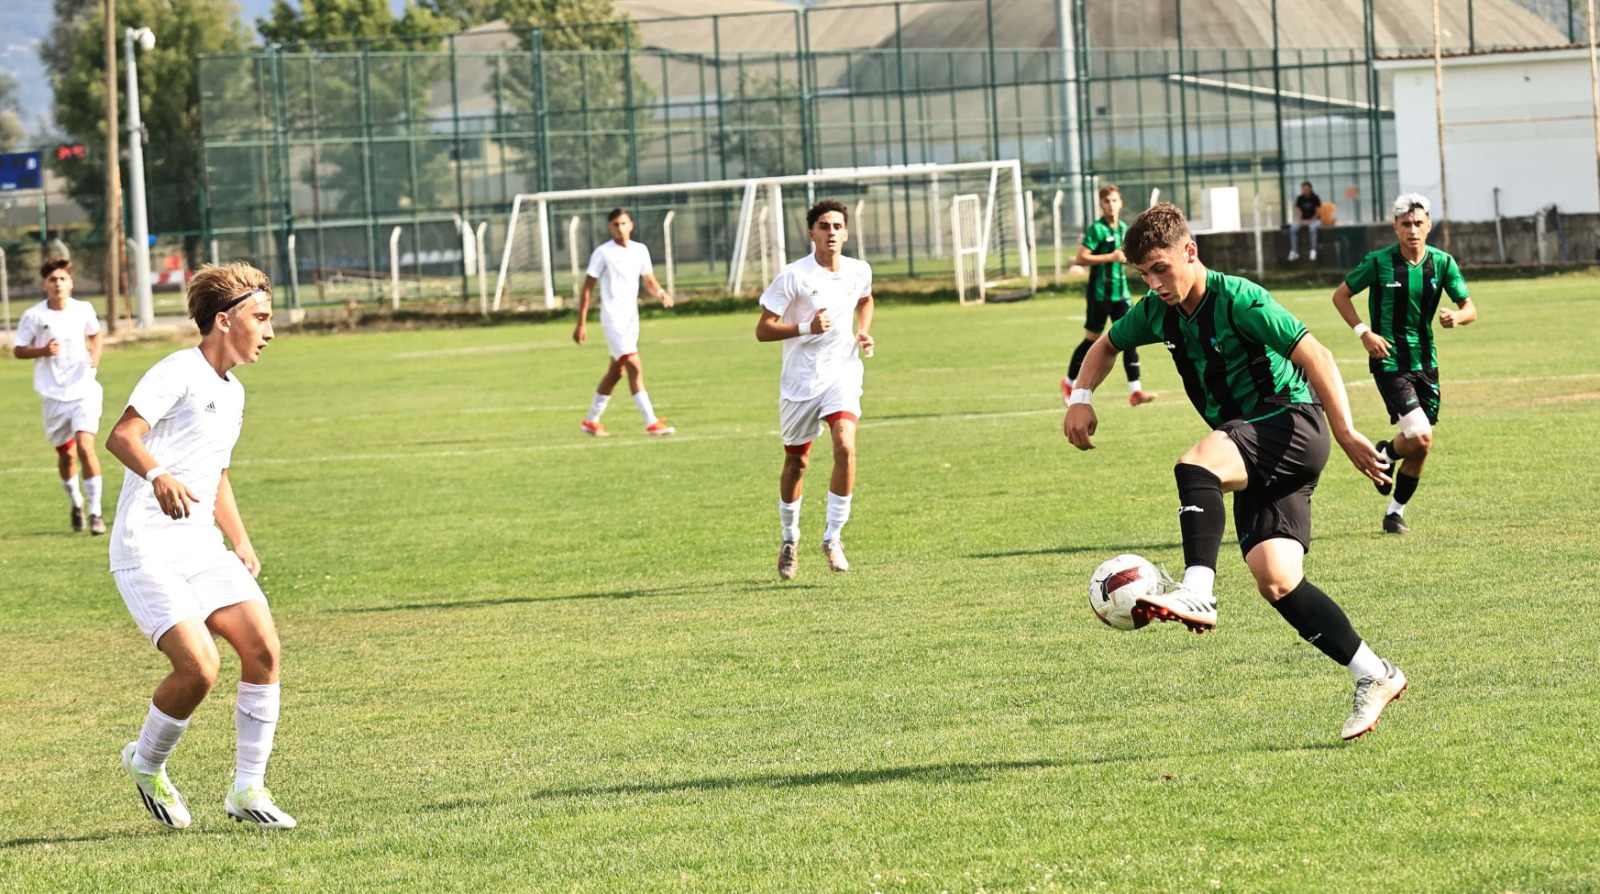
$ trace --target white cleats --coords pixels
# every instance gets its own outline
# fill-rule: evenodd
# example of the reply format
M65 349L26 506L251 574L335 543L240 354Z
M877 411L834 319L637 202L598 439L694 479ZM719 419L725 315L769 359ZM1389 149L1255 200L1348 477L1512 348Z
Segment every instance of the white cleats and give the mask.
M823 541L822 550L831 570L838 572L847 572L851 566L845 556L840 539Z
M797 556L796 543L785 541L781 545L777 563L777 569L781 580L793 580L797 574Z
M1408 687L1408 681L1403 672L1388 660L1384 660L1384 665L1388 672L1385 677L1362 677L1356 681L1355 686L1352 713L1342 727L1342 739L1349 740L1358 738L1375 728L1383 711L1391 701L1397 700Z
M1167 584L1159 593L1138 597L1132 612L1137 627L1142 627L1150 621L1180 622L1196 633L1204 633L1214 630L1218 621L1217 602L1214 596L1200 596L1178 584Z
M262 828L277 829L288 829L296 827L297 823L294 818L274 804L270 791L261 786L253 786L241 791L231 789L225 800L225 812L237 822L254 824Z
M137 742L129 742L121 753L122 766L135 783L145 808L158 822L175 829L183 829L191 824L191 816L183 798L172 784L164 769L156 774L143 773L134 766L133 759L137 749Z

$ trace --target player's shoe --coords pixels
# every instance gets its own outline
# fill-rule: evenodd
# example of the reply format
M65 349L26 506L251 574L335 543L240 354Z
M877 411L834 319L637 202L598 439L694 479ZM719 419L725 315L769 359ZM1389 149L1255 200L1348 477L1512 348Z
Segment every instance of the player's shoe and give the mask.
M1390 702L1398 699L1408 687L1407 678L1399 668L1385 659L1383 663L1387 671L1384 677L1361 677L1355 684L1352 713L1342 727L1342 739L1349 740L1358 738L1376 727L1381 714Z
M831 569L836 572L847 572L851 566L845 556L840 540L835 539L822 542L822 551Z
M1060 382L1060 388L1062 397L1064 404L1069 404L1071 393L1073 389L1073 381L1069 378L1063 377Z
M1373 482L1380 496L1389 496L1392 490L1394 475L1398 473L1399 460L1393 451L1392 443L1387 440L1377 442L1374 446L1377 452L1389 462L1388 472L1391 479L1389 483L1383 483Z
M241 791L231 789L225 799L225 812L237 822L253 824L263 828L276 829L288 829L296 827L297 823L294 818L275 805L270 792L264 786L253 786Z
M781 580L793 580L797 574L797 551L795 542L786 541L781 545L776 567Z
M133 765L132 760L137 748L137 742L129 742L121 752L121 761L125 770L134 781L144 807L158 821L174 829L183 829L190 825L191 817L183 798L172 784L164 769L158 774L147 774L140 771Z
M100 536L106 534L107 528L101 516L97 515L89 516L88 523L90 533L95 536Z
M668 423L664 417L657 417L656 421L646 427L646 434L650 436L662 436L674 434L676 429Z
M1165 582L1160 592L1136 598L1132 614L1137 626L1143 626L1151 621L1179 622L1198 634L1208 632L1216 628L1218 617L1218 603L1214 596L1203 597L1185 588L1179 583Z
M1158 393L1144 390L1138 390L1129 393L1128 400L1130 406L1137 406L1154 401L1159 397Z
M1387 513L1383 520L1383 529L1385 533L1394 534L1408 534L1410 531L1409 527L1404 523L1403 515L1398 513Z
M71 511L71 527L74 532L81 532L85 530L86 524L86 518L83 507L74 506Z
M585 419L581 424L581 433L595 437L606 437L610 435L599 421L591 422Z

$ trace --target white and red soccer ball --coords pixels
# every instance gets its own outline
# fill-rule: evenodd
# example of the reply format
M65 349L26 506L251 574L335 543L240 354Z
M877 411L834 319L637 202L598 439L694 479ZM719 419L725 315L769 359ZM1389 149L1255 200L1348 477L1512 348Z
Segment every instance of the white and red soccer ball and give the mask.
M1117 630L1134 630L1146 626L1151 619L1146 615L1135 616L1134 610L1137 598L1159 593L1161 588L1161 574L1151 562L1135 554L1121 554L1101 563L1092 575L1088 589L1090 607L1103 623Z

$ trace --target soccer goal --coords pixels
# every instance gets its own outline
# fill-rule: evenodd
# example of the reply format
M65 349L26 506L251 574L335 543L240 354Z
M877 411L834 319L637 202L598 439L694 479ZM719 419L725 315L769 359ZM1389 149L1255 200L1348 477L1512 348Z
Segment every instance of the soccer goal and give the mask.
M507 305L557 307L579 286L589 253L609 236L606 218L613 207L627 208L636 225L633 237L649 246L659 275L666 270L673 286L688 292L741 295L759 294L784 265L807 252L805 213L817 199L838 198L851 210L851 238L844 253L872 262L878 279L940 280L954 284L957 245L969 252L962 269L990 286L1001 280L1017 280L1028 291L1032 272L1031 237L1019 161L1007 161L822 169L795 175L521 194L513 200L492 305L496 311ZM953 230L949 196L976 196L982 226Z

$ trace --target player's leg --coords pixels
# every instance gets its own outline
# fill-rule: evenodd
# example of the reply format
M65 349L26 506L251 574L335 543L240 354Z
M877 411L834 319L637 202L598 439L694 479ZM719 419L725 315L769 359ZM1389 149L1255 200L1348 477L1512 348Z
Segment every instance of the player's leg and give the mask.
M665 419L657 415L643 381L642 364L638 353L634 352L619 359L627 376L632 397L646 425L646 433L650 435L668 435L674 433L675 429L667 423Z
M1136 406L1156 400L1159 395L1154 392L1145 391L1142 387L1139 355L1136 348L1130 348L1122 353L1123 366L1128 383L1129 401L1130 406ZM1110 303L1108 310L1111 322L1117 322L1130 311L1131 305L1125 299Z
M106 526L103 520L103 479L101 466L95 447L95 431L80 430L75 433L75 447L83 468L82 482L87 506L88 526L91 534L98 536L106 534Z
M843 552L841 539L842 529L849 521L856 471L856 435L858 414L851 410L838 410L824 417L830 429L833 451L833 466L830 483L822 548L832 570L841 572L849 570L849 564Z
M240 656L241 669L237 692L235 719L237 742L235 778L225 802L225 811L239 821L250 822L269 828L292 828L296 824L294 819L273 803L271 794L265 788L265 776L279 718L281 697L279 679L281 650L276 627L266 602L259 599L250 599L216 610L207 620L208 629L229 643Z
M1290 248L1287 260L1292 261L1299 259L1298 246L1299 235L1302 225L1297 213L1291 222L1290 229Z
M1405 507L1415 493L1433 443L1433 426L1438 420L1439 400L1436 369L1377 377L1393 423L1399 426L1399 433L1390 441L1380 441L1375 447L1396 463L1391 470L1393 495L1383 520L1383 531L1400 535L1410 532L1404 520ZM1379 493L1388 495L1390 487L1379 487Z
M598 384L591 403L591 407L581 426L582 433L602 437L608 434L600 420L617 385L623 376L624 368L621 357L615 357L609 361L606 371Z
M797 545L800 538L800 515L803 496L803 477L808 466L811 445L820 425L816 401L792 401L780 399L780 423L785 455L780 475L780 502L779 507L781 538L778 568L781 579L791 579L797 574Z
M1321 222L1320 217L1314 217L1309 223L1309 260L1313 261L1317 260L1317 253L1318 235L1320 230Z
M1092 295L1086 299L1085 327L1082 340L1074 351L1070 362L1068 375L1060 383L1063 401L1067 401L1089 350L1104 330L1109 310L1106 303L1096 300Z
M1248 472L1241 451L1225 431L1218 430L1205 437L1182 455L1174 469L1179 501L1178 517L1183 546L1185 569L1181 584L1136 605L1135 610L1150 619L1181 622L1198 633L1214 629L1217 615L1214 593L1215 570L1226 523L1223 495L1246 486Z
M79 482L75 449L75 441L70 439L55 446L58 456L58 470L63 488L69 498L71 504L70 523L73 531L83 531L86 527L85 498Z
M122 754L123 769L134 779L145 809L162 824L182 829L191 823L185 800L167 776L166 767L194 711L214 686L220 669L220 659L213 641L199 617L191 617L171 625L156 638L157 648L168 658L172 671L157 685L137 740L124 747ZM145 590L144 606L150 617L160 617L166 587L182 587L180 577L152 578L137 570L117 573L118 585L131 609L135 607L125 580L133 580L135 590Z

